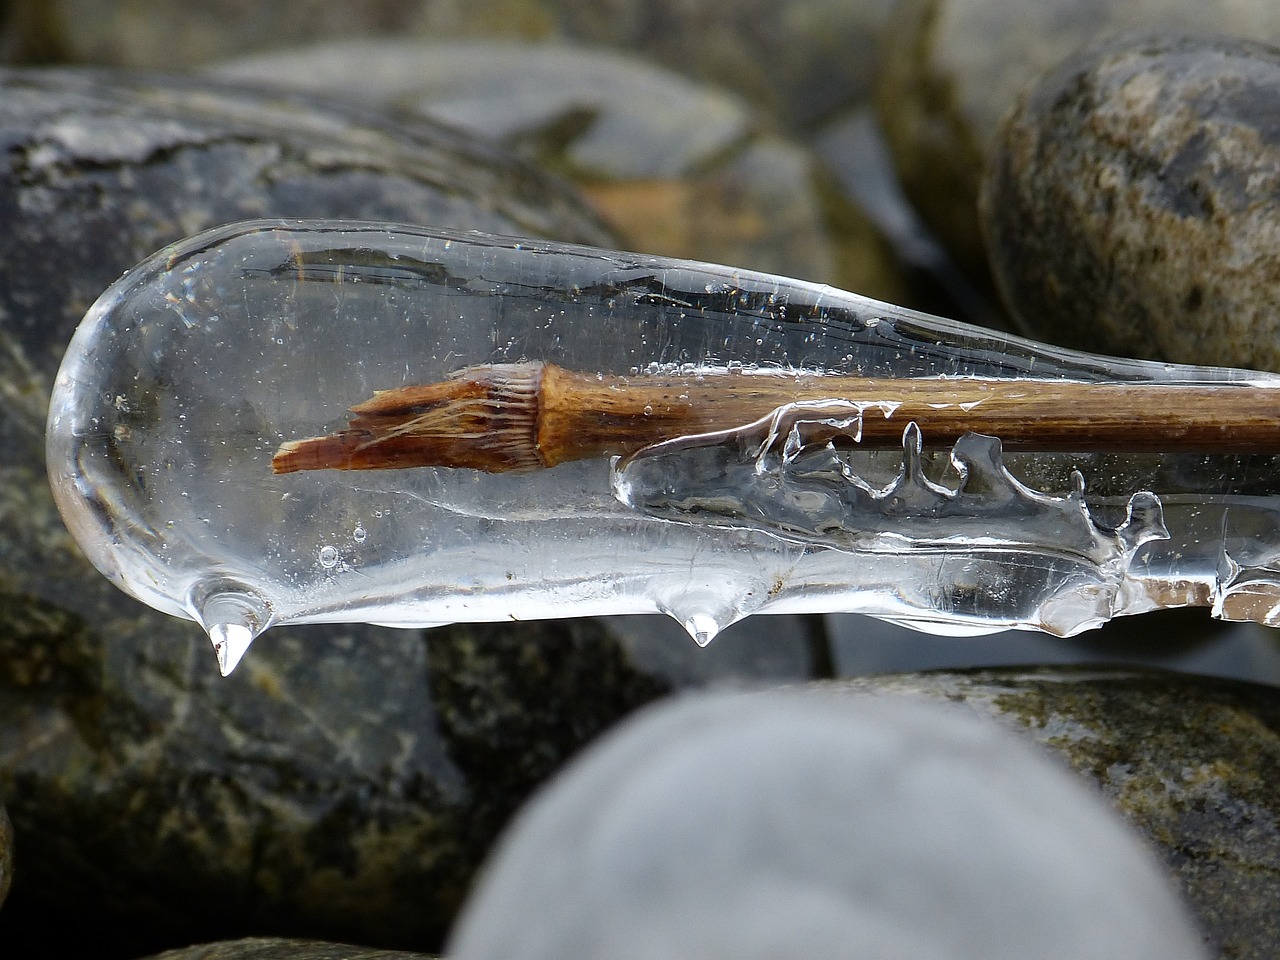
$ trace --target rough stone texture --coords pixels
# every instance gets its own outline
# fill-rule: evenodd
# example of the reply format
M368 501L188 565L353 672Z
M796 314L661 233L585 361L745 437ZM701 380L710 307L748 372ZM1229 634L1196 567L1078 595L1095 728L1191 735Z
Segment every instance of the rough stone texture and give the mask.
M815 690L688 697L647 710L586 751L524 809L498 846L451 936L447 953L456 960L646 960L669 957L708 960L835 960L855 956L927 960L1080 960L1188 960L1204 956L1200 939L1155 857L1085 783L1035 748L987 720L907 697L857 696Z
M173 239L219 222L250 216L331 216L412 220L607 243L609 236L570 190L489 145L418 120L395 123L373 109L232 90L194 80L130 77L107 73L11 72L0 79L0 445L0 772L0 794L6 801L23 862L0 920L0 949L7 955L92 955L105 960L197 941L256 933L309 936L424 949L436 947L492 833L538 779L610 722L678 683L677 671L643 667L630 651L639 648L596 622L558 628L515 625L420 632L341 627L281 629L260 641L231 680L219 680L207 643L193 624L158 615L117 591L82 559L56 515L43 470L43 431L48 392L63 349L87 304L133 262ZM748 657L725 671L753 676L813 675L808 642L793 621L790 642L804 655L759 671ZM686 638L672 659L699 652Z
M958 703L1000 720L1059 752L1074 768L1096 783L1119 811L1151 841L1182 888L1217 957L1270 959L1280 954L1280 925L1274 907L1280 895L1280 808L1275 787L1280 780L1280 692L1272 687L1159 672L1081 667L993 670L874 677L836 684L850 690L915 695Z
M986 273L976 206L980 180L1000 120L1026 85L1081 46L1124 31L1155 30L1193 34L1224 34L1271 42L1280 41L1280 6L1269 0L929 0L903 0L886 32L887 42L876 91L877 107L908 195L960 263L977 276Z
M213 0L193 6L162 0L9 0L8 47L10 55L163 70L323 40L375 35L426 39L493 38L576 41L636 52L690 76L741 92L788 123L804 124L866 93L878 69L878 37L893 0L645 0L352 0L338 5L322 0Z
M395 106L499 140L504 146L576 181L629 247L652 253L705 260L834 284L898 303L907 297L902 274L880 232L824 175L809 149L768 130L770 124L738 98L616 53L564 45L479 42L430 43L382 40L336 43L243 58L216 67L216 76L265 82Z
M0 906L4 903L11 885L14 859L12 826L4 806L0 804Z
M166 951L143 960L428 960L427 954L377 950L313 940L295 940L272 938L249 938L239 940L223 941Z
M1112 43L1071 58L1036 84L1006 122L984 186L982 210L994 271L1011 309L1039 336L1081 348L1174 361L1280 369L1280 131L1280 50L1244 41L1154 38Z

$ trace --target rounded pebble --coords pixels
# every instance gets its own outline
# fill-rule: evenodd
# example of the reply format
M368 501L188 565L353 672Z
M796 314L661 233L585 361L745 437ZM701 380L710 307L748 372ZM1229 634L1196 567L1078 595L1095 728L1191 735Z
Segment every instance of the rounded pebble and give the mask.
M1193 34L1222 34L1273 42L1280 41L1280 5L1270 0L940 0L902 0L886 32L887 41L876 93L878 112L908 196L961 265L976 275L985 275L985 257L977 215L979 184L1001 118L1028 84L1082 46L1126 31L1155 30Z
M1113 42L1071 58L1033 87L1007 120L984 185L982 215L994 272L1009 307L1035 335L1082 349L1181 362L1280 369L1280 114L1280 50L1247 41L1167 37Z
M499 846L457 924L447 953L457 960L635 960L662 957L698 957L707 960L817 960L858 956L965 959L1202 958L1200 939L1149 853L1086 785L1023 740L953 708L883 697L776 692L703 696L654 707L593 747L528 805Z

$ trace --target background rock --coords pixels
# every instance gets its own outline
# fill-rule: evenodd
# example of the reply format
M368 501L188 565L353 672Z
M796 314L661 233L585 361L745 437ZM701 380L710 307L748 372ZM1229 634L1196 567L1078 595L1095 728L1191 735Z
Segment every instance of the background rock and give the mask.
M878 66L877 41L892 0L704 0L470 0L352 0L336 6L323 0L264 0L248 6L238 0L212 0L194 7L169 0L135 0L125 5L106 0L8 0L9 50L27 62L54 60L157 69L168 69L322 40L372 35L425 39L500 38L526 40L566 40L630 51L701 80L740 92L789 123L804 124L866 93Z
M982 214L996 276L1009 306L1038 336L1075 347L1173 361L1280 369L1280 133L1280 50L1246 41L1154 38L1114 42L1072 57L1034 86L1006 121L984 185Z
M1158 850L1196 915L1214 956L1252 960L1275 957L1280 951L1280 930L1275 922L1274 905L1280 893L1280 808L1274 787L1280 777L1280 698L1273 687L1152 671L1081 667L945 672L862 678L846 682L845 690L914 695L962 705L1025 733L1061 754L1072 767L1099 785L1104 795Z
M1224 34L1264 41L1280 41L1280 6L1267 0L914 0L902 0L886 30L887 41L875 101L906 192L923 217L964 268L976 277L985 277L984 253L977 217L979 183L1000 119L1027 84L1083 45L1119 33L1137 30L1157 30L1193 34Z
M216 66L214 74L227 79L271 83L403 109L495 139L510 150L574 180L630 248L663 255L704 260L833 283L873 297L900 302L909 296L899 265L876 226L840 190L809 149L776 131L776 123L737 97L624 55L566 45L480 42L426 43L379 40L336 43L243 58Z

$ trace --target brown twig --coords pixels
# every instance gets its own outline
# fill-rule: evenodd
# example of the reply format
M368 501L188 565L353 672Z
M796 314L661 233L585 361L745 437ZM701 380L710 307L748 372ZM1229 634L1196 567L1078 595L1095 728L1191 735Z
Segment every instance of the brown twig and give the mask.
M284 443L271 461L274 473L324 469L354 470L438 466L497 472L538 469L585 458L629 453L666 439L741 427L790 402L842 400L865 404L860 443L875 448L900 444L906 423L917 422L927 446L948 446L967 431L997 436L1006 447L1020 450L1160 452L1280 453L1280 390L1246 383L1107 382L1013 379L927 378L900 379L786 374L771 372L700 371L692 375L606 376L569 371L547 362L473 366L442 382L382 391L355 407L348 427L334 434Z

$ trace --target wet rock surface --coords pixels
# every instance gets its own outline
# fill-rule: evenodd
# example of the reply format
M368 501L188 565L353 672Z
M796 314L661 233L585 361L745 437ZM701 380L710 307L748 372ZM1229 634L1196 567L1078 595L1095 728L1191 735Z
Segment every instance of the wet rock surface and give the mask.
M447 953L458 960L623 960L657 957L845 958L851 955L992 960L1000 958L1194 958L1204 956L1200 941L1157 861L1090 788L1032 746L986 719L900 695L859 696L812 690L686 697L645 711L599 741L531 801L496 848L452 935Z
M0 684L0 779L28 865L0 922L5 944L70 948L91 928L96 956L130 956L160 946L255 932L300 933L350 942L435 949L492 838L528 794L583 744L636 708L695 678L681 678L635 658L636 638L623 640L598 622L460 626L422 633L369 628L307 628L273 631L226 681L218 677L205 642L187 625L154 616L132 604L94 627L52 608L1 648L10 671ZM747 656L718 674L762 679L814 675L807 661L771 673ZM68 899L76 903L84 925L57 926ZM676 660L693 645L681 637Z
M1114 42L1073 57L1036 84L1006 121L984 187L982 214L995 273L1009 306L1041 337L1081 348L1174 361L1280 369L1280 214L1274 199L1280 189L1280 50L1246 41L1164 38Z
M1121 33L1144 30L1188 34L1221 34L1268 42L1280 42L1280 7L1268 0L1042 0L907 0L896 7L893 21L886 29L887 40L876 92L877 107L906 191L932 229L966 270L977 277L985 275L984 251L977 216L979 185L1001 119L1027 85L1081 47Z
M629 248L671 256L705 260L838 284L870 296L901 303L907 296L902 272L886 241L866 215L840 191L808 148L777 131L777 124L738 97L627 56L565 45L480 42L428 43L379 40L329 44L239 59L215 67L215 75L339 95L407 110L498 140L503 146L575 181Z
M1061 754L1070 765L1099 786L1104 796L1146 837L1163 858L1202 927L1214 956L1263 959L1280 954L1280 930L1273 909L1280 892L1280 818L1274 786L1280 776L1280 694L1272 687L1153 671L1065 668L960 671L863 678L836 684L852 691L915 695L960 704L1027 734Z
M249 938L240 940L223 941L166 951L145 960L428 960L427 954L369 949L349 945L310 940L294 940L271 938Z

